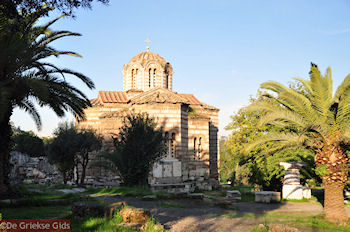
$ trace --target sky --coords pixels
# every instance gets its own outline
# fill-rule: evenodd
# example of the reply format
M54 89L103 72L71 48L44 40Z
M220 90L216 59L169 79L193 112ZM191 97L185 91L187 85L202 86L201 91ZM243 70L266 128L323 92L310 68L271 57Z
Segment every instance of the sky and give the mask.
M84 58L68 57L51 58L49 61L61 67L66 67L84 73L94 81L96 88L91 90L86 87L76 78L67 78L69 82L80 89L91 99L96 97L99 90L107 90L122 91L123 84L122 69L136 54L146 50L145 39L150 38L150 51L157 53L171 63L174 69L173 82L173 90L180 93L192 93L201 101L219 108L219 132L221 136L230 134L224 128L230 121L230 116L249 103L250 96L255 96L261 83L272 80L287 84L295 77L307 78L311 62L317 63L322 73L331 66L334 83L337 87L350 71L350 0L284 0L243 0L173 0L133 0L127 1L111 0L108 6L96 2L91 10L77 9L75 18L67 17L60 20L51 28L55 30L68 30L81 33L81 37L64 38L53 43L54 48L65 50L72 50L81 54ZM42 129L38 131L34 122L27 113L16 109L10 119L14 124L24 130L32 130L41 136L50 136L60 121L74 120L70 112L63 118L59 118L48 108L41 108L39 112L43 121ZM51 17L58 16L55 12Z

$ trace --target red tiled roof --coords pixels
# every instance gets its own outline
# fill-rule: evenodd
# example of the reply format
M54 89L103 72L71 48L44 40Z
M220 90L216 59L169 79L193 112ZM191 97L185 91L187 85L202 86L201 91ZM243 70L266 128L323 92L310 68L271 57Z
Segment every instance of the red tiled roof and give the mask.
M97 98L93 99L91 99L90 102L92 105L95 105L99 103L99 99Z
M98 98L104 103L127 103L128 101L128 99L125 93L124 92L114 91L99 91Z
M192 94L177 94L180 96L186 99L190 104L195 105L201 105L202 103Z

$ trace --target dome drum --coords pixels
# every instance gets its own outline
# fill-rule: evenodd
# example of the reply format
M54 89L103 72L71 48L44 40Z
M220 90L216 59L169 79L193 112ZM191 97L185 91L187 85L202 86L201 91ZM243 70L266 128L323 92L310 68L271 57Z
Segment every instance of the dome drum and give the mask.
M123 70L123 75L124 81L123 90L127 91L131 89L138 89L146 91L155 87L160 87L165 88L172 91L172 78L173 70L171 64L162 57L157 54L147 51L138 54L130 60L128 64L124 65Z

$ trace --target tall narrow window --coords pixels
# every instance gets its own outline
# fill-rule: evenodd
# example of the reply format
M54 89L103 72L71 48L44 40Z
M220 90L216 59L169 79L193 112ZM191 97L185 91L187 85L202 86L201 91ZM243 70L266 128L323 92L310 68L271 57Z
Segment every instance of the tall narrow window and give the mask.
M171 138L171 157L174 158L175 158L175 133L172 133Z
M196 159L197 153L196 146L197 148L197 138L195 137L193 141L193 145L194 155L194 159Z
M165 74L165 88L168 89L169 87L168 88L169 82L168 84L169 80L168 74Z
M200 159L201 157L201 149L202 151L201 144L201 136L198 140L197 149L198 150L197 153L197 159Z
M132 69L131 76L131 88L135 87L133 86L134 80L134 69Z
M169 133L167 132L165 132L165 143L167 151L166 155L169 159L171 156L171 141L169 137Z
M153 72L153 87L156 87L156 69L154 69Z
M133 88L136 88L137 78L138 70L137 68L134 72L133 81Z
M149 81L148 79L149 83L147 84L149 84L149 88L151 88L152 84L151 86L152 82L151 70L152 70L150 67L149 71L148 75L149 73L148 77L149 75Z

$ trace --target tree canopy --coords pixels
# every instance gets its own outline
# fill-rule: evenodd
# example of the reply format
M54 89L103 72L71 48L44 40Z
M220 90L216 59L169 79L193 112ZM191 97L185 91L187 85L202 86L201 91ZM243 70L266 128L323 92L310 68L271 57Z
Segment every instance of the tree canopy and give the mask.
M303 181L308 180L316 183L319 180L313 170L315 165L313 159L314 152L300 147L293 149L287 149L274 153L269 153L263 152L269 147L268 143L257 147L248 153L244 153L244 147L258 138L270 133L283 131L285 129L276 127L268 124L259 126L259 120L267 113L260 111L249 111L247 107L243 107L235 114L231 118L232 121L224 128L232 131L228 139L224 143L225 150L222 150L220 154L220 172L223 179L229 180L236 184L255 184L266 190L275 190L280 191L282 186L282 179L284 175L284 171L283 167L279 165L279 162L286 161L291 161L306 162L308 165L301 170L301 177ZM259 91L256 98L251 97L250 104L264 100L263 93Z
M14 145L12 149L19 152L35 157L40 156L44 156L45 154L45 149L43 140L40 137L36 136L34 132L30 131L19 131L14 133L12 137Z
M84 184L86 169L90 159L90 153L94 151L99 151L101 147L102 142L101 137L97 135L94 131L88 130L77 130L73 123L66 123L59 124L59 127L55 130L54 134L55 136L48 146L48 157L50 162L56 164L59 169L63 174L65 183L71 178L74 167L76 172L75 177L76 184L82 185Z
M20 11L22 15L29 14L41 10L43 6L54 8L60 11L65 14L70 14L76 9L81 7L91 9L93 1L99 2L104 4L108 4L110 0L52 0L2 0L0 4L0 11L4 11L8 17L13 17L17 15L16 11Z
M118 134L113 139L115 148L113 152L101 154L108 162L99 163L99 165L104 167L119 174L123 181L124 185L133 186L135 185L144 186L148 184L148 176L155 162L164 156L166 150L165 145L165 139L163 136L163 132L162 128L156 129L157 125L153 119L146 114L139 114L133 113L125 117L123 126L120 129Z
M49 28L61 18L60 17L41 25L38 24L38 20L47 15L54 8L44 5L30 12L24 12L17 9L17 2L9 1L6 0L1 2L0 7L0 195L8 191L9 156L11 135L11 126L9 122L14 108L19 108L24 110L32 116L39 130L41 126L41 119L36 108L35 102L40 106L47 106L53 110L58 116L62 116L68 111L73 113L79 118L84 118L84 113L83 109L91 105L89 100L83 92L73 86L67 81L69 77L75 77L79 79L89 88L94 88L93 82L87 77L81 73L66 68L62 68L52 63L48 62L47 58L65 55L80 57L80 55L72 51L62 50L55 49L51 46L52 42L65 37L80 36L80 34L65 30L57 31L52 30Z
M333 93L333 83L330 67L326 70L325 75L322 75L317 66L318 65L311 64L310 79L295 78L299 85L298 89L288 87L277 82L269 81L262 84L260 88L270 91L263 95L264 99L251 104L248 108L248 112L262 112L266 113L258 120L258 126L266 126L271 125L282 130L272 131L259 136L245 148L246 153L264 144L269 144L264 151L271 154L284 149L297 148L301 146L314 151L317 171L321 178L325 189L325 212L327 219L334 221L344 221L348 219L344 206L343 189L348 176L348 162L347 153L350 142L350 75L346 76L338 88Z

